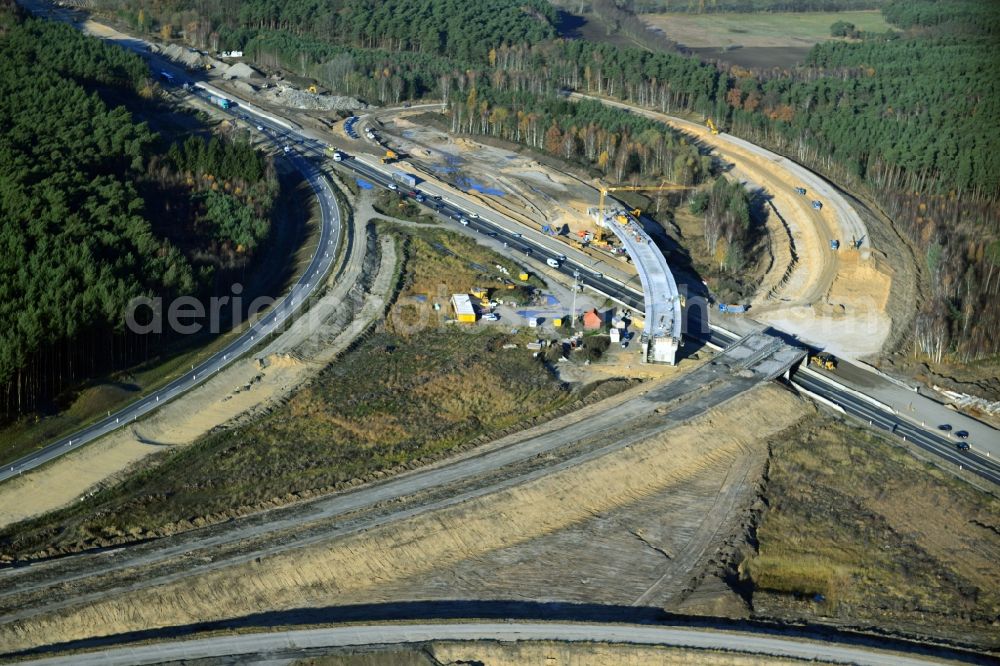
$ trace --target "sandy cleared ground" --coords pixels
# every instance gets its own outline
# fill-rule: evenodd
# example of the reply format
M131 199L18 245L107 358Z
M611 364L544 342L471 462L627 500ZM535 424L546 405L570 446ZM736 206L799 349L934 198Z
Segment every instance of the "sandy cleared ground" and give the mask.
M727 470L722 479L706 483L714 497L730 498L726 482L730 469L737 468L735 487L753 488L752 468L745 473L734 461L765 454L760 442L794 423L812 407L776 385L762 385L655 437L553 472L548 471L517 486L313 546L190 577L155 588L138 590L116 596L112 591L99 602L0 626L0 642L9 650L109 634L234 617L262 611L419 598L406 581L430 580L436 572L456 571L482 558L499 557L536 540L543 544L595 518L611 515L697 481L708 468ZM717 547L720 524L712 512L717 502L710 500L692 503L704 511L704 518L687 527L708 536L678 541L705 546L689 554L669 542L672 516L669 510L646 513L656 528L639 526L616 530L629 541L640 543L639 551L658 565L632 575L627 584L618 586L619 603L649 604L683 590L698 562ZM479 598L518 598L516 580L493 579L490 586L467 582ZM556 551L552 557L532 560L535 568L563 577L572 569ZM608 566L593 574L613 590L622 567ZM583 581L570 597L586 594L592 584ZM772 407L766 412L753 409L763 401ZM656 597L644 596L652 588ZM667 558L658 549L672 553Z
M171 447L189 444L208 431L242 415L248 417L289 393L319 370L350 344L384 309L395 262L395 248L390 238L380 244L385 271L373 259L377 253L366 253L366 218L357 215L354 224L354 246L341 279L304 315L281 336L262 350L230 367L200 387L173 401L133 427L121 430L37 470L0 486L0 525L6 525L55 509L80 498L96 485L112 481L148 457Z
M635 268L623 258L615 257L592 246L584 248L574 241L580 239L578 232L596 232L597 228L587 210L598 205L597 183L587 181L572 174L548 167L529 157L513 151L454 136L419 123L419 116L427 111L394 109L373 115L382 125L382 133L393 138L392 144L410 157L405 162L415 168L421 178L454 192L451 183L458 183L463 191L462 196L493 209L533 230L542 230L546 225L556 232L559 243L585 254L593 261L593 268L634 288L642 289Z
M821 179L789 161L733 137L712 134L702 125L657 112L602 99L611 106L630 108L635 112L671 125L710 147L722 162L734 165L730 175L764 191L773 205L768 227L775 263L754 300L751 315L756 320L774 326L849 359L878 354L889 335L893 323L886 310L893 272L878 248L874 248L857 213ZM820 198L825 204L821 211L811 209L812 198ZM840 252L830 250L830 239L840 239ZM863 243L860 251L850 249L852 238ZM795 187L806 186L806 196L796 194Z

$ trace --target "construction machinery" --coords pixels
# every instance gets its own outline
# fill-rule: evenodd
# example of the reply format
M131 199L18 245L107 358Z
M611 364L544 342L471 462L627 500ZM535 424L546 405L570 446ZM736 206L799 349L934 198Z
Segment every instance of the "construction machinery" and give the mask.
M837 359L832 355L825 353L822 353L811 356L810 361L819 367L829 371L835 370L837 366Z
M706 122L706 124L710 130L711 134L715 135L719 135L719 130L710 116Z
M600 196L598 210L598 219L599 221L597 235L595 239L595 245L603 241L603 225L605 218L605 201L606 197L609 192L627 191L666 191L690 189L690 186L663 183L657 186L623 186L604 188L600 188ZM620 224L628 224L628 217L624 215L617 215L616 219ZM642 211L638 209L634 209L629 213L637 218Z
M387 149L384 156L381 159L382 164L389 164L393 163L399 159L399 155L394 151L390 149Z

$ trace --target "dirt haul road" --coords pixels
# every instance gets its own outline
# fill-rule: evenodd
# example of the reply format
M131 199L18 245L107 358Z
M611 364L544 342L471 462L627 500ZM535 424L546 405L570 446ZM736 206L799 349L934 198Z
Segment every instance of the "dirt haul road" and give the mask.
M884 255L872 246L866 226L858 214L833 186L815 174L787 159L743 140L723 133L715 135L705 126L658 112L596 96L574 93L571 97L591 99L663 122L693 137L713 150L720 160L733 165L731 176L763 190L773 206L768 222L768 230L775 248L775 264L763 281L753 304L753 317L845 357L856 358L879 353L889 334L893 323L885 311L890 291L892 272L884 260ZM839 251L830 250L830 241L836 239L842 244ZM823 202L822 210L813 210L811 203L813 199ZM804 196L794 191L798 186L807 189ZM852 249L852 242L859 244L859 249Z

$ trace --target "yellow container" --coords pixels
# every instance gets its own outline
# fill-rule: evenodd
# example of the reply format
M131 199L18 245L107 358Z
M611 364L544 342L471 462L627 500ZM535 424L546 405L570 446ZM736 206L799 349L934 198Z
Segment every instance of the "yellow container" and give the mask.
M529 274L525 272L523 272L518 275L519 280L523 281L527 281L529 278Z

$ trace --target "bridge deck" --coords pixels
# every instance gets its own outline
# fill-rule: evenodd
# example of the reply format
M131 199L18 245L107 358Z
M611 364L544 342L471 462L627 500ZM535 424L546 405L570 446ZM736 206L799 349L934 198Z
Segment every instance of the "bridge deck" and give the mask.
M681 301L675 280L662 253L638 222L630 216L626 216L627 223L623 224L615 220L615 216L624 212L616 210L606 210L604 225L618 237L637 269L643 289L645 305L645 335L653 339L651 343L655 351L658 339L668 339L670 347L668 362L674 363L673 355L679 345L682 335Z

